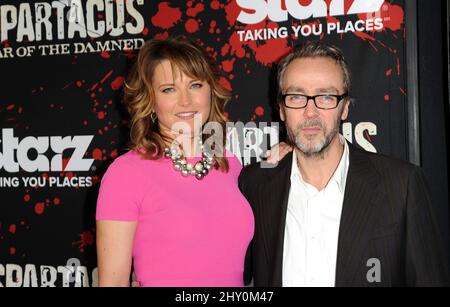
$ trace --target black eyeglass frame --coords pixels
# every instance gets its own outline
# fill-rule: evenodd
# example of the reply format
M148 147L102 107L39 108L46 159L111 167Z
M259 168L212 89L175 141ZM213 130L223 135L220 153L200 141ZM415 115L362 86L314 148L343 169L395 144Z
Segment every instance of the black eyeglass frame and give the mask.
M311 96L300 94L291 93L283 94L280 96L283 104L285 107L292 109L302 109L307 107L308 102L312 99L316 108L324 110L329 110L337 108L340 102L345 98L349 97L349 96L348 92L347 92L341 95L326 94L322 94ZM318 106L316 102L316 97L326 96L333 97L337 99L336 105L334 107L330 108L323 108ZM286 97L288 97L289 96L299 96L306 97L307 99L305 106L301 107L293 107L287 106L286 101Z

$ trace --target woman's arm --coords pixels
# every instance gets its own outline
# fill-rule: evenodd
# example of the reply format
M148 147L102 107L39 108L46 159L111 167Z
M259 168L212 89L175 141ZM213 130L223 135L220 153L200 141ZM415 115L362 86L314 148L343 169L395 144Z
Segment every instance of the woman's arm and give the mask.
M274 145L270 150L266 151L265 156L267 162L272 164L276 164L284 158L287 154L293 150L293 147L284 142L281 142L281 143Z
M102 220L97 220L97 249L99 282L99 287L107 287L130 286L130 277L132 262L132 251L137 222L112 221Z

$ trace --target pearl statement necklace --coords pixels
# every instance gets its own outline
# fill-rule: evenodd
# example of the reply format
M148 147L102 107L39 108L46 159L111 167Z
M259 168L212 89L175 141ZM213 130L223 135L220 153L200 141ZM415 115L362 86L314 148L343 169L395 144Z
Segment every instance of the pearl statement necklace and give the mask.
M175 170L179 171L183 177L187 177L190 175L194 175L198 180L202 180L209 172L211 170L214 159L214 154L209 154L203 151L204 147L201 144L202 152L202 159L193 165L193 164L187 162L182 151L176 148L170 149L166 147L164 151L164 155L167 159L171 159Z

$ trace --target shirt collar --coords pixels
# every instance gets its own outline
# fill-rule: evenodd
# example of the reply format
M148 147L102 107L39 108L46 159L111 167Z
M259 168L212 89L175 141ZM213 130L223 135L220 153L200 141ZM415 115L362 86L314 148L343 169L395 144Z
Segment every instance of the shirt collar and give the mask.
M339 189L342 194L344 194L347 175L348 171L349 163L349 148L347 142L343 136L339 133L339 139L344 145L344 151L341 158L337 168L330 180L330 182L333 181L337 184ZM291 171L291 182L294 182L299 179L302 184L307 184L304 181L300 171L297 165L297 159L296 152L297 151L293 150L293 155Z
M347 142L344 137L340 134L339 135L340 140L344 145L344 151L342 155L341 159L335 172L330 180L331 181L332 180L336 182L337 183L341 193L344 194L349 163L349 148Z

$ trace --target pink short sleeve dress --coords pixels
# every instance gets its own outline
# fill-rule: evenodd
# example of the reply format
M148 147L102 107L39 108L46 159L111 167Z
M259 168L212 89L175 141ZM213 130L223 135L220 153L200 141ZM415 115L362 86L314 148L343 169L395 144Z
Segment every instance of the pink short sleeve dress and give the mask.
M170 159L144 160L135 151L130 151L115 159L102 178L97 203L96 220L137 221L137 226L133 246L134 269L138 280L142 286L223 287L236 287L243 286L243 274L245 254L254 232L254 218L250 206L238 188L238 176L242 166L232 153L226 152L230 168L228 174L214 169L200 182L192 176L184 177L174 169ZM188 162L194 162L199 159L193 159Z

